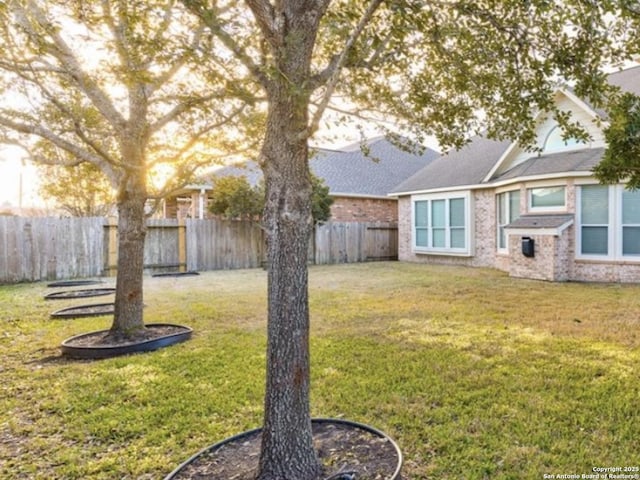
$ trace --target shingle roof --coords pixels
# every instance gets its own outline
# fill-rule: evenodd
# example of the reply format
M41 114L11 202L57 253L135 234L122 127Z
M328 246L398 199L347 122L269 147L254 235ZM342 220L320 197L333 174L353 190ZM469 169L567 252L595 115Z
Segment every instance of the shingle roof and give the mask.
M555 153L531 158L496 177L492 178L492 181L498 181L511 179L519 177L541 175L568 172L591 171L600 161L604 152L605 148L588 149Z
M368 155L364 154L361 149L342 151L332 151L320 150L310 161L310 167L314 174L323 179L329 187L332 194L342 194L372 196L385 196L397 185L427 165L440 154L434 150L427 148L420 154L403 151L384 138L377 138L368 143Z
M368 154L363 153L358 144L339 150L318 149L310 160L310 168L313 173L324 180L332 195L348 195L378 197L385 197L396 185L427 165L440 154L434 150L427 148L418 154L402 150L383 137L378 137L367 142ZM215 176L245 176L251 185L256 185L262 177L262 173L256 162L248 161L238 165L224 167L215 171Z
M552 228L559 228L574 220L574 216L570 214L548 214L546 215L523 215L506 226L505 228L529 228L533 229Z
M635 67L626 69L609 75L608 80L610 84L619 87L624 91L640 95L640 65Z
M392 194L400 195L416 192L487 184L519 177L568 172L589 171L601 160L604 149L599 148L568 152L563 152L531 158L487 182L483 181L511 144L507 141L502 142L494 141L482 136L478 136L460 150L450 152L441 156L393 189ZM640 66L609 74L609 82L625 91L633 92L640 95Z
M461 149L441 156L393 189L392 193L396 194L450 187L480 184L500 157L506 150L511 142L505 141L499 142L481 136L473 137L471 142Z
M261 180L263 175L261 170L257 163L253 161L247 161L237 164L225 166L214 171L213 176L218 177L245 177L250 185L255 186Z

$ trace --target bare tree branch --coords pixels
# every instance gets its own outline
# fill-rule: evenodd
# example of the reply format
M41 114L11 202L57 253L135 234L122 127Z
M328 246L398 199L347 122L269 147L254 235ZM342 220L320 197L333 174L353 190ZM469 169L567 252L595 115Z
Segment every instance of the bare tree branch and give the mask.
M80 63L62 37L50 26L45 14L33 1L29 1L27 5L28 11L16 4L17 7L26 18L30 13L38 24L38 26L46 31L53 44L44 44L45 50L57 59L82 91L87 95L94 105L111 124L115 129L123 129L126 121L110 100L108 96L99 86L82 68ZM24 24L25 28L30 29L30 34L37 38L38 34L33 28L33 24Z
M307 135L310 136L318 130L321 119L328 105L338 83L342 69L346 64L349 53L360 36L373 17L383 0L370 0L369 5L356 26L347 40L344 47L337 60L333 64L333 71L328 75L329 79L326 85L324 95L317 108L311 120Z
M210 30L213 35L220 40L225 47L243 64L255 79L265 88L269 85L269 80L262 70L261 65L257 65L242 46L235 40L233 36L226 31L218 20L219 10L208 9L201 0L182 0L184 5L193 13L199 17Z

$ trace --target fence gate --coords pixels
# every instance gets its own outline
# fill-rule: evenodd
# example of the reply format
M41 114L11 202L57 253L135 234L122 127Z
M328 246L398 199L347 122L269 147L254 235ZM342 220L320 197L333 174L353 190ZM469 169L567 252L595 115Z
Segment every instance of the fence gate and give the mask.
M365 261L377 261L398 260L398 226L390 224L388 225L367 225L365 235Z
M317 225L313 245L315 252L315 264L351 263L371 261L398 260L398 230L396 224L384 223L333 222Z

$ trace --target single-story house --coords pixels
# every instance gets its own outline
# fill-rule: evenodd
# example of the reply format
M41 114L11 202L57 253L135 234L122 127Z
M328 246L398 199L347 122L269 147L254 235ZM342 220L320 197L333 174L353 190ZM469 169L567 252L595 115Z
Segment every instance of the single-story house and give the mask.
M537 137L540 153L526 151L513 142L501 142L478 136L461 149L441 156L396 187L391 194L399 200L399 257L400 261L492 267L506 271L513 277L558 281L640 282L640 191L627 191L624 185L600 185L591 171L600 161L606 146L604 136L596 121L602 115L567 89L559 89L555 100L562 110L569 111L590 133L591 141L585 144L572 140L564 141L560 129L553 119L541 116L537 124ZM640 94L640 66L611 74L608 81L624 90Z
M359 142L337 150L317 149L310 160L311 171L325 182L334 201L331 210L333 221L397 222L398 216L397 199L387 195L397 185L424 167L439 155L435 150L426 148L414 153L398 147L384 137L377 137L366 142L365 154ZM164 217L169 218L183 217L206 218L208 214L206 210L208 195L212 188L212 181L203 181L196 185L187 186L176 195L165 200ZM256 185L262 177L262 173L256 162L247 161L241 164L223 167L210 174L209 179L214 176L245 176L251 185Z

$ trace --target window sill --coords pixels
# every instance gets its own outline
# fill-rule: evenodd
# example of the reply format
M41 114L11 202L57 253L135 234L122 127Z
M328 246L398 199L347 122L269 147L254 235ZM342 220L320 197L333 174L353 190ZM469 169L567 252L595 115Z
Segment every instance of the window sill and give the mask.
M470 252L466 251L462 252L458 251L442 250L429 250L413 249L413 253L417 255L445 256L466 257L471 257L473 256Z
M576 258L575 261L578 264L604 264L627 265L640 265L640 256L635 258L623 258L625 259L617 258L583 258L585 257Z

